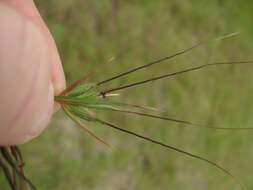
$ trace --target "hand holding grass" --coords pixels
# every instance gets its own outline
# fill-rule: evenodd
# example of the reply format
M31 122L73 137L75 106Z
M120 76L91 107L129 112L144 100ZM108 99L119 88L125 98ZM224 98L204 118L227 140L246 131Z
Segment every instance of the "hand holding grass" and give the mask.
M227 65L244 64L252 63L252 61L226 62L218 62L202 64L179 71L112 88L101 91L97 88L102 85L111 81L143 69L180 55L184 54L197 47L205 43L199 43L189 48L158 60L129 70L99 82L91 84L85 83L85 79L97 72L90 73L71 85L70 87L62 91L65 83L59 57L53 40L37 11L32 0L0 0L0 68L2 72L0 76L0 86L2 90L0 97L2 111L0 118L1 125L0 132L0 150L0 166L3 170L7 180L12 189L24 189L22 184L29 184L32 189L37 189L25 175L23 169L24 164L21 153L17 147L7 145L19 144L25 142L38 135L44 128L53 112L54 100L61 104L66 114L70 118L98 140L108 145L103 139L99 138L88 128L83 123L95 122L115 130L132 135L138 138L163 147L203 161L210 164L234 179L243 189L243 185L230 172L214 162L203 157L180 149L121 127L100 119L99 115L92 114L94 111L99 110L131 114L179 123L186 126L191 126L203 128L228 130L244 130L253 128L231 128L215 127L208 125L196 124L192 122L176 119L148 113L149 108L142 106L135 105L112 101L106 97L115 95L110 93L155 81L176 76L188 72L194 72L209 67L214 67L220 65ZM222 40L236 34L233 33L214 40ZM21 179L20 188L17 188L16 182L17 176Z
M1 111L0 118L0 145L15 145L23 143L37 136L46 126L54 110L54 95L58 94L65 88L65 81L60 59L53 39L51 35L39 14L32 0L0 0L0 72L0 85L1 89L0 98Z

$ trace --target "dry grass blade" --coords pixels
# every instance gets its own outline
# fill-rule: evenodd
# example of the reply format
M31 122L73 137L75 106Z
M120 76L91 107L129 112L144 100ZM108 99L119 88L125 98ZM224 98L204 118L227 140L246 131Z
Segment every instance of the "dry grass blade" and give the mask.
M16 175L22 180L27 183L30 187L31 189L35 190L37 189L28 178L24 175L23 171L19 169L18 162L17 164L14 158L13 160L11 153L9 151L9 147L0 147L1 155L2 157L6 162L5 166L8 167L10 167L13 171L12 182L14 185L15 187L16 183L14 177ZM16 190L24 190L25 186L21 183L18 189Z
M20 172L24 175L24 165L25 165L23 157L21 152L17 146L11 146L10 149L11 153L15 159L19 168ZM23 190L27 189L26 188L26 184L25 181L20 178L18 178L18 182L16 183L18 183L20 188L18 189Z
M0 158L0 167L1 167L8 182L8 183L12 190L18 190L17 186L16 185L13 181L13 178L10 171L9 170L9 169L5 162Z

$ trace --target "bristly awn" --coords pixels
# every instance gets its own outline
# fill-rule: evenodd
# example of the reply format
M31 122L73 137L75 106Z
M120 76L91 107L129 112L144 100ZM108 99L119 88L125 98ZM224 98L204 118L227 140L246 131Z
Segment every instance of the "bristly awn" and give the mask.
M70 118L92 136L107 146L111 146L101 138L95 135L83 122L94 122L131 135L144 140L183 154L203 161L217 168L234 179L237 184L239 184L242 189L246 189L238 179L227 170L214 162L202 157L163 143L153 139L122 128L103 120L98 117L94 116L93 111L100 110L125 113L128 114L133 114L146 117L179 123L184 126L188 126L219 130L249 130L253 128L226 128L217 126L205 125L179 119L177 119L146 113L150 110L155 110L153 108L113 101L110 100L106 97L118 95L111 93L147 83L158 80L177 76L189 72L194 72L209 67L242 64L253 64L253 61L240 61L236 62L232 61L224 62L217 62L205 64L185 69L180 71L159 76L117 87L112 88L102 91L98 91L96 88L104 84L138 71L153 66L151 65L159 64L175 57L186 53L210 41L201 42L189 48L158 60L135 68L99 82L97 83L83 83L89 78L99 71L99 69L86 75L79 80L75 82L63 91L60 95L55 97L56 102L60 103L66 115ZM17 147L1 147L0 165L12 190L25 190L27 184L33 189L37 188L25 177L23 169L23 159L21 153ZM238 33L233 33L214 40L222 40L237 34ZM106 64L110 64L114 59L110 59Z

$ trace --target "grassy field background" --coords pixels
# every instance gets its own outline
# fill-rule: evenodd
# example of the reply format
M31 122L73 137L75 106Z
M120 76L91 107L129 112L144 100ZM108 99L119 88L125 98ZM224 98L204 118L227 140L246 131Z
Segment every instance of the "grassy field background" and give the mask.
M239 36L228 39L221 42L205 45L185 55L105 85L102 89L113 87L198 65L218 61L229 61L252 60L253 42L253 2L249 0L240 1L236 0L194 0L190 1L180 0L167 1L163 0L127 0L95 0L91 1L77 0L35 1L55 37L62 59L68 83L75 80L99 67L111 57L121 55L115 63L93 77L89 81L97 82L126 70L174 53L178 51L191 46L199 41L218 37L222 35L234 32L240 32ZM40 190L152 190L157 189L168 190L190 190L201 189L210 190L239 189L232 179L206 163L137 139L98 125L90 124L92 130L111 144L113 148L109 149L89 136L71 122L63 113L59 112L55 115L46 131L38 138L27 144L22 146L25 156L28 175ZM195 72L185 74L175 78L158 81L123 91L117 100L143 105L154 106L164 111L161 115L207 124L224 127L253 127L253 105L252 96L253 92L252 65L238 65L214 67ZM122 127L156 139L189 152L197 154L214 161L230 171L246 185L249 189L253 189L253 153L252 144L253 131L218 131L205 129L183 128L178 124L128 115L99 112L99 116Z

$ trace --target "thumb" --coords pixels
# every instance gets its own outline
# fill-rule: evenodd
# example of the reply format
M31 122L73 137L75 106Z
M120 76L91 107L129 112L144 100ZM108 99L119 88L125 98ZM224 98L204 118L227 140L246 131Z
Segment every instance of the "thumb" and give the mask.
M15 10L5 5L0 2L0 23L1 27L0 34L0 73L0 86L1 90L0 97L0 108L1 112L0 117L0 145L14 145L23 143L37 136L46 126L53 112L54 102L54 90L52 82L51 84L52 72L52 66L51 62L52 53L48 47L45 37L35 24L20 14Z

